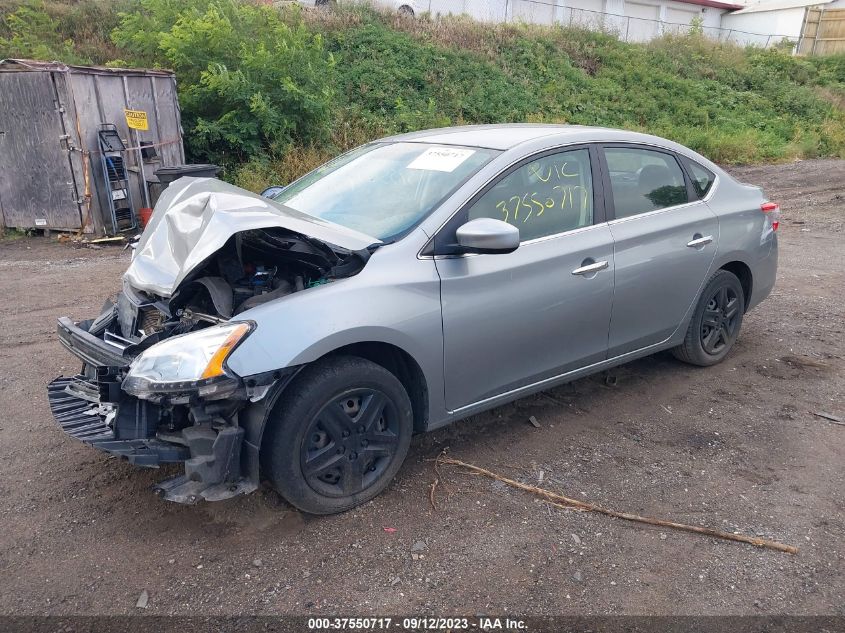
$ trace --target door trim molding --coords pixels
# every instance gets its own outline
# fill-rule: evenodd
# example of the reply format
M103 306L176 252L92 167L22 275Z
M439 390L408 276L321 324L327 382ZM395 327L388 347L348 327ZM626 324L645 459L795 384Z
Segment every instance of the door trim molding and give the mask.
M666 347L668 343L677 332L677 330L668 337L657 343L579 368L492 396L452 410L447 408L448 415L468 415L472 413L488 410L496 406L566 382L598 372L607 367L624 363L639 357L650 355ZM478 411L470 411L474 409Z

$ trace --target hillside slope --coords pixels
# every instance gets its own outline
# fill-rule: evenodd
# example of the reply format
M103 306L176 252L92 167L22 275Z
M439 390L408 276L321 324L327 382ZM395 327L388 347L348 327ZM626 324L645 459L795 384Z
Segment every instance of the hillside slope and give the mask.
M565 122L642 130L674 139L724 163L746 163L818 156L845 156L845 56L799 59L782 50L745 49L711 42L697 34L663 38L646 45L622 43L609 35L581 30L512 24L488 25L461 18L411 20L362 8L312 12L232 0L137 0L68 2L31 0L27 5L6 8L0 35L0 56L49 57L68 61L172 67L178 72L188 148L195 159L226 163L229 177L254 189L269 181L287 181L340 150L384 134L441 125L510 121Z

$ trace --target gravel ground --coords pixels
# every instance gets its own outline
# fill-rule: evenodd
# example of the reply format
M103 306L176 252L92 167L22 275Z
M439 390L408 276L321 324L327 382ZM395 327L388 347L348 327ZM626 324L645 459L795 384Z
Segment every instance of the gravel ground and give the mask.
M845 161L818 161L733 170L745 181L763 185L783 209L780 278L772 297L747 316L737 347L722 365L704 370L686 366L661 353L614 370L616 387L595 376L531 397L415 439L407 462L394 484L376 500L344 515L313 519L290 508L269 489L226 502L185 507L161 501L150 492L151 484L176 472L139 470L67 438L51 421L44 387L54 376L75 372L78 364L54 339L56 316L85 318L98 312L104 296L115 291L129 257L121 249L78 250L42 238L0 242L0 447L0 614L131 614L142 591L148 592L147 614L321 614L424 613L472 615L481 612L533 614L845 614L845 428L810 414L822 410L845 418L845 368L843 334L845 275ZM453 457L611 508L778 540L801 548L794 555L552 507L496 482L443 466L436 511L429 505L429 487L435 477L432 459L446 447Z

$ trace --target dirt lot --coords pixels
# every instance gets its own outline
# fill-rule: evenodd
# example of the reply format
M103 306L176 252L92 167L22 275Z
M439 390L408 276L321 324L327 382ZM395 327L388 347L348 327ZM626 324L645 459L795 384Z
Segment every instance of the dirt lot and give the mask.
M268 490L226 502L188 507L165 503L151 494L150 485L171 473L137 469L67 438L51 421L44 388L54 376L76 372L78 364L56 342L53 323L60 314L87 317L98 312L104 296L114 291L129 257L122 250L82 251L42 239L0 241L0 446L0 614L137 614L136 601L144 589L150 594L147 614L323 613L552 614L845 614L845 429L810 414L821 410L845 417L845 232L845 161L808 161L789 165L736 169L743 180L760 184L783 206L780 279L772 297L747 316L737 348L722 365L701 371L660 354L613 371L619 383L611 388L601 376L585 379L417 438L398 480L377 500L344 515L320 519L300 515ZM551 507L492 481L446 469L448 489L438 494L438 512L430 508L428 494L434 475L431 459L447 446L452 456L528 481L618 509L775 539L801 548L793 555ZM536 429L526 421L533 414L542 425Z

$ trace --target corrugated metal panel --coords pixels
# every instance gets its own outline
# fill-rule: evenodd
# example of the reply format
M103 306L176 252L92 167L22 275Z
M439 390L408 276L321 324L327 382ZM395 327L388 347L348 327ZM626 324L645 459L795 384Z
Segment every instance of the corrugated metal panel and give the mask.
M5 226L21 228L50 228L71 229L80 227L80 214L60 108L52 74L45 72L33 73L10 73L0 75L0 172L0 199Z
M164 141L171 141L162 146L161 151L163 165L173 165L185 163L184 149L182 142L182 132L180 111L176 91L176 80L172 77L157 77L153 79L156 89L154 93L157 101L160 138Z
M148 180L154 179L153 172L160 167L185 163L180 116L173 73L167 71L65 66L61 64L23 60L8 60L0 64L0 150L0 210L7 226L34 227L36 218L47 217L47 228L73 229L84 228L97 232L112 231L106 188L103 180L97 133L103 123L115 124L127 147L138 147L137 139L155 143L157 158L142 163ZM131 150L126 156L135 208L144 205L143 182L140 176L141 153ZM127 127L123 110L127 108L147 111L150 129L138 132L138 136ZM33 145L22 136L2 132L13 125L3 120L19 120L25 122L15 127L34 131L39 141ZM42 85L37 97L25 97L21 85ZM30 190L34 181L40 182L39 198L34 198ZM59 204L59 193L66 193L64 205ZM64 134L68 141L59 146L58 140ZM57 98L65 110L57 109ZM55 139L56 143L48 143L45 139ZM67 212L69 202L74 210Z

